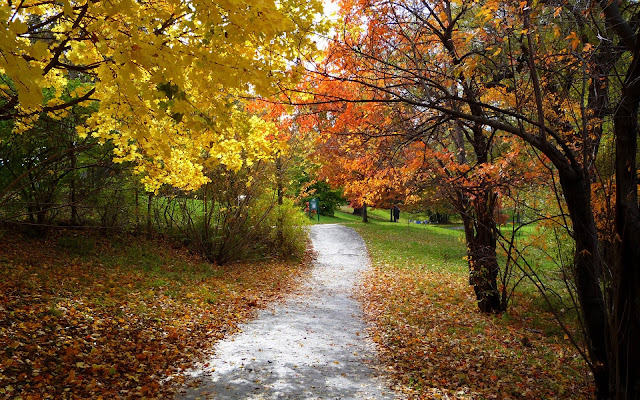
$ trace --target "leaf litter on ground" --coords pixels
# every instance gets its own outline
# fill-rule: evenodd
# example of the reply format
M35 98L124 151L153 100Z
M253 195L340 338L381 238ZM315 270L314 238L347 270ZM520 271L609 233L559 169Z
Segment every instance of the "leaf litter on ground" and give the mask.
M486 315L479 312L464 267L453 266L452 257L439 255L444 248L452 250L451 239L436 237L431 230L425 240L418 231L391 231L383 227L365 224L355 227L363 236L370 250L373 267L363 278L363 284L358 295L364 304L365 314L372 325L372 336L378 345L382 363L394 377L397 385L406 389L411 399L593 399L594 388L589 370L579 353L559 330L551 313L540 309L529 294L516 292L514 304L504 315ZM438 254L433 257L412 257L400 255L406 251ZM419 241L420 246L413 249Z
M236 331L238 325L253 316L256 310L293 289L297 279L310 263L310 254L300 263L273 260L232 264L224 267L215 266L181 248L159 240L150 242L133 237L110 240L83 233L66 233L45 241L4 234L0 244L0 397L22 399L170 398L185 380L183 373L218 340Z

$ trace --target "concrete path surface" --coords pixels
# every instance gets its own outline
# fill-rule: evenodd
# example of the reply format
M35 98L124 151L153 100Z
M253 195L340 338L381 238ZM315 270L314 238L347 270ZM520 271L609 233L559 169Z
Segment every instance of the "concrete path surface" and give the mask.
M314 248L318 255L310 278L304 283L300 293L271 308L261 311L256 319L242 326L242 332L218 343L215 349L215 356L190 372L192 376L201 380L200 384L180 394L179 399L397 399L402 397L392 391L372 366L377 363L374 344L368 339L359 304L350 296L361 271L369 266L365 244L355 231L341 225L316 225L311 227L311 237Z

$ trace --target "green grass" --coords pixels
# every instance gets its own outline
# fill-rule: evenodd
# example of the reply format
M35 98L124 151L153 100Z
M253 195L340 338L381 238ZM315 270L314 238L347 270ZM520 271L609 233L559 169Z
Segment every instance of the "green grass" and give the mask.
M451 272L466 279L468 275L468 265L466 259L466 245L463 232L458 224L420 224L408 223L406 219L398 223L389 222L386 215L387 210L371 210L369 214L369 223L363 223L360 216L354 216L351 209L345 207L341 211L337 211L329 223L342 223L357 230L366 242L372 258L380 265L386 265L392 268ZM506 287L510 290L517 282L516 293L511 299L510 308L517 307L527 318L535 319L535 325L546 331L563 337L564 333L556 322L548 320L542 320L537 311L548 313L553 309L561 311L562 321L572 326L576 325L578 318L576 310L572 308L568 291L560 277L562 276L559 267L540 246L553 247L555 238L550 235L541 235L535 225L529 225L520 229L517 236L517 243L522 244L535 240L536 244L525 248L523 252L530 266L544 283L548 290L547 296L553 304L548 304L541 292L528 278L520 279L524 273L516 268ZM505 265L506 257L498 248L498 256L501 269ZM506 225L501 227L506 237L511 231L511 226Z
M174 198L162 196L154 196L152 199L152 206L156 209L165 210L166 208L169 213L179 212L182 206L185 206L194 215L202 215L204 212L204 203L202 199L182 198ZM146 202L143 206L146 207Z
M350 207L343 207L331 217L321 216L319 223L340 223L356 229L364 239L371 255L378 263L405 269L416 269L454 272L465 278L468 273L468 265L465 259L466 253L466 245L460 224L419 224L409 223L405 217L408 213L401 214L401 221L397 223L389 222L388 210L368 210L369 223L363 223L361 216L353 215ZM525 247L523 251L528 263L543 281L549 292L548 296L553 302L552 306L558 310L571 310L567 289L561 279L560 267L549 256L557 245L556 237L549 234L540 234L538 226L531 224L519 229L516 237L517 243L521 246L535 240L535 245ZM534 316L535 310L550 311L550 307L537 287L527 278L519 280L524 273L516 268L507 286L509 288L519 281L511 306L518 306L531 301L535 307L525 307ZM571 324L575 323L577 316L573 310L563 314L563 320ZM512 226L507 224L500 227L505 237L510 237ZM500 266L504 266L507 260L503 253L498 249ZM555 323L551 329L560 329ZM551 250L541 250L542 246ZM560 294L560 298L551 293Z
M312 222L315 224L344 223L354 223L363 221L361 215L354 215L351 207L347 206L343 206L333 214L335 216L328 216L320 215L320 221L318 221L317 217L314 217ZM389 211L388 209L374 209L368 208L368 219L371 221L389 222L390 218ZM404 218L407 214L401 214L401 223L406 223L408 219Z
M349 224L361 221L361 216L355 215L352 214L352 209L348 209L351 211L347 211L347 207L342 207L341 209L335 212L333 216L320 215L319 219L315 214L310 220L312 224L332 224L336 223Z
M413 268L417 265L424 269L443 269L466 274L467 268L466 262L463 258L466 254L463 233L459 230L450 229L453 225L435 225L409 224L406 220L396 223L388 222L388 210L370 210L368 223L361 223L361 217L351 214L349 208L345 208L336 212L334 217L321 217L321 222L328 223L342 223L357 230L365 240L372 257L385 263L404 268Z

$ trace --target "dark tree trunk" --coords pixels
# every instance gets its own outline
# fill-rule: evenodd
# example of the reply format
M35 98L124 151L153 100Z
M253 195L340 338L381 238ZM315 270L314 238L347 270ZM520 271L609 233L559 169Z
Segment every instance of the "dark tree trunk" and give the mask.
M496 249L497 244L496 229L497 229L493 213L495 206L496 195L492 193L486 193L471 204L463 193L458 195L458 203L464 226L469 268L469 284L473 286L480 312L491 313L500 313L506 309L500 299L497 281L500 269L497 258Z
M579 172L559 169L560 181L569 213L572 221L575 245L574 266L574 278L588 341L587 345L597 391L597 398L602 399L608 398L609 375L609 363L607 355L607 321L603 294L601 287L602 260L599 252L596 226L592 211L590 193L590 185L588 177Z
M355 207L353 211L353 215L357 215L362 216L362 221L364 222L368 222L367 207L366 203L361 207Z
M614 119L616 139L616 175L615 256L612 277L612 289L610 351L612 357L611 388L616 395L616 400L640 400L640 216L638 210L638 184L636 158L637 154L638 119L638 102L640 98L640 85L635 83L640 77L640 68L636 65L627 77L631 87L623 92L623 98L618 107Z
M640 44L634 14L629 19L624 15L625 11L621 6L624 2L601 0L599 4L604 14L607 28L617 36L624 53L631 54L632 58L627 70L619 100L614 108L615 112L613 120L615 133L616 155L615 167L616 187L614 226L614 252L612 266L605 276L611 277L609 304L610 325L608 334L610 365L609 398L620 400L640 400L640 217L638 207L637 149L638 123L638 110L640 102ZM605 65L616 65L609 57Z
M471 268L471 278L480 311L487 313L498 313L504 311L500 298L497 281L500 268L498 263L496 251L497 241L494 214L496 195L492 193L485 193L482 198L477 198L474 204L476 214L475 233L469 247L468 257Z
M30 224L35 224L35 209L34 205L30 204L27 207L27 209L29 221Z

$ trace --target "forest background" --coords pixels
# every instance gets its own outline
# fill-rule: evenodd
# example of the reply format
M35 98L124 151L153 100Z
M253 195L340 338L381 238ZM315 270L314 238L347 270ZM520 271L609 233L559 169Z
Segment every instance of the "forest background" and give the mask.
M59 262L75 264L73 268L16 251L3 251L3 338L7 349L2 357L4 394L27 388L47 388L57 369L74 365L84 371L56 385L83 384L98 391L100 379L131 374L114 367L118 362L88 364L81 360L97 346L55 340L56 333L84 317L85 341L94 334L73 297L33 278L54 265L57 273L90 268L64 252L91 253L94 246L113 246L99 239L84 249L83 237L127 237L183 244L216 268L240 260L265 261L278 280L291 273L280 269L284 260L305 259L304 203L312 196L321 196L322 212L330 215L343 194L366 222L369 208L389 208L396 204L437 217L453 215L462 223L468 284L472 287L479 315L487 318L507 312L523 281L535 286L592 375L595 398L635 399L640 396L640 344L634 339L640 332L640 216L638 212L638 108L640 92L638 4L615 0L583 2L417 1L342 1L333 25L323 19L321 2L226 0L212 7L207 1L89 2L63 0L59 2L9 2L0 6L2 29L0 40L0 216L6 243L54 243L61 252ZM49 343L52 360L24 358L40 345L16 332L37 328ZM138 394L159 389L156 385L130 385ZM198 283L224 275L210 270ZM219 301L203 292L198 295L202 303ZM29 325L44 315L51 325ZM257 299L230 296L256 306ZM10 240L17 231L27 236L17 241ZM61 353L65 363L54 366Z

